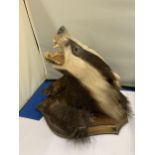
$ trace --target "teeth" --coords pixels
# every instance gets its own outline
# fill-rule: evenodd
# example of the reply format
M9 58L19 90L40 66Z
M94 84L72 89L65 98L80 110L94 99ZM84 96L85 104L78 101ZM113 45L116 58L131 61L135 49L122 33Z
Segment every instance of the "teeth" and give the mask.
M47 59L49 56L50 52L48 51L44 53L44 57Z
M48 51L44 53L44 58L53 64L62 65L64 61L64 57L63 52L57 52L53 53Z
M53 48L58 48L59 46L60 45L57 44L53 45Z
M54 38L53 41L53 45L54 43L53 48L58 48L59 46L56 40Z

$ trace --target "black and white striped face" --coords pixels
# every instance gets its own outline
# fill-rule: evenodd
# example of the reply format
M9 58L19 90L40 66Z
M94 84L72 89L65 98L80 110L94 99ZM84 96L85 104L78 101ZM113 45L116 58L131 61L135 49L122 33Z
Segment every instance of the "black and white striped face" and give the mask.
M61 27L58 31L56 35L53 40L54 46L54 47L58 48L58 52L53 52L55 53L48 52L45 56L46 59L52 62L54 68L60 71L66 71L73 75L76 79L80 81L83 86L89 90L92 95L96 100L99 104L99 107L105 112L109 115L117 120L118 120L122 117L122 113L119 112L122 110L116 103L118 102L116 90L119 90L120 86L119 76L111 70L111 68L105 63L103 58L95 51L89 48L76 39L70 36L65 28L66 27ZM113 111L110 110L113 109Z
M107 82L113 85L119 85L118 81L119 77L117 74L112 72L110 68L104 61L102 57L95 51L89 48L78 40L72 37L68 34L68 32L64 26L63 26L61 27L60 27L56 35L53 40L54 48L58 48L58 52L51 53L46 54L46 59L47 59L53 63L53 67L58 70L66 70L73 74L73 75L78 78L83 80L84 76L93 74L91 78L97 79L102 77L102 79L104 78ZM95 77L94 78L95 75L99 75Z

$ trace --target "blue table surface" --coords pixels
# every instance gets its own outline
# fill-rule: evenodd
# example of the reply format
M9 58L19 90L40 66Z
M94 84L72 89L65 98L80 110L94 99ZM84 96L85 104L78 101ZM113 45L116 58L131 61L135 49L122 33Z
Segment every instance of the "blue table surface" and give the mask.
M49 86L53 81L51 80L46 80L45 83L44 81L42 85L41 83L41 85L29 100L21 110L20 109L19 115L20 117L24 117L32 119L39 120L42 118L42 115L40 111L38 110L37 109L38 104L40 104L43 100L47 98L47 95L43 94L43 90Z
M47 95L43 94L43 90L49 86L49 85L53 83L53 80L48 80L44 81L41 85L29 100L20 111L19 114L20 117L31 118L29 119L40 120L42 117L42 115L40 111L38 110L37 109L38 104L40 104L43 100L47 98ZM123 85L122 90L133 91L135 91L135 88L134 87L130 87L124 86Z

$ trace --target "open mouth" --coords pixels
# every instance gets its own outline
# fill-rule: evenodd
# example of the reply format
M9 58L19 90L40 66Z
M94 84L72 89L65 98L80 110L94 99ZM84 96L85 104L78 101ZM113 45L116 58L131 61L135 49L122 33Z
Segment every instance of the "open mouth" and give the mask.
M45 52L44 55L45 59L51 63L57 65L63 65L64 64L64 60L65 58L63 49L60 44L61 44L60 40L59 42L57 38L54 38L53 41L53 48L57 50L56 52Z
M45 52L44 55L45 59L51 63L54 64L59 65L63 65L64 63L64 52Z

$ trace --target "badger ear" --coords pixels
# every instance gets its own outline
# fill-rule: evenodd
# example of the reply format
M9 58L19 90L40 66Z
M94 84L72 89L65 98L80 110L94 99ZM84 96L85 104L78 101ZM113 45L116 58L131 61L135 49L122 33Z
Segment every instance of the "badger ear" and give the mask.
M67 33L67 28L66 30L65 26L62 26L58 29L57 34L60 34Z

